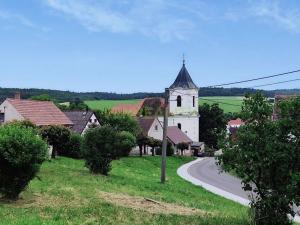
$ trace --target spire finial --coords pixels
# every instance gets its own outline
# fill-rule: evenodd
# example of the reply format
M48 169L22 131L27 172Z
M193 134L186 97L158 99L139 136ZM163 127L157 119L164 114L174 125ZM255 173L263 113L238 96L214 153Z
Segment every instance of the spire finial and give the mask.
M183 52L183 65L185 65L185 56Z

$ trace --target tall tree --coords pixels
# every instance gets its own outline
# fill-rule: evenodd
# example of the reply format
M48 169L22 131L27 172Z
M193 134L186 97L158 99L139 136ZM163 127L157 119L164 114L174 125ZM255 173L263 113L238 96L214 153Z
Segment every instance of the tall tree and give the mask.
M209 105L205 103L199 107L200 118L199 119L199 140L203 142L210 147L217 148L218 137L220 133L226 129L226 121L225 116L223 110L218 106L220 105L216 104Z
M299 205L300 201L300 126L300 98L281 104L281 119L275 122L271 120L272 106L262 94L258 93L252 96L246 96L242 108L242 118L246 121L246 125L242 126L238 131L236 140L232 141L225 137L222 143L223 155L219 157L219 163L225 171L234 170L242 180L244 190L255 192L251 201L251 206L253 215L253 224L262 225L287 225L292 223L288 216L289 215L295 216L293 205Z

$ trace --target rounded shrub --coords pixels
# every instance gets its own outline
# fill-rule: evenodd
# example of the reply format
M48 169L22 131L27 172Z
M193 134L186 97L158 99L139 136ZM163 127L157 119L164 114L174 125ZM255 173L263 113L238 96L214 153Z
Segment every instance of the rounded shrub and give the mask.
M111 162L113 158L114 158L116 154L115 149L116 134L115 129L109 126L96 127L98 128L89 129L84 136L83 146L82 151L83 149L83 154L85 161L85 166L93 173L107 175L111 169Z
M81 146L83 141L83 137L80 135L76 133L72 133L69 140L68 141L63 147L58 150L58 154L62 156L70 157L71 158L78 159L82 158Z
M12 125L5 125L0 127L0 194L8 199L17 199L20 193L26 188L28 184L36 175L39 170L42 163L46 158L47 152L47 145L40 137L36 135L35 131L31 128L26 128L11 124Z

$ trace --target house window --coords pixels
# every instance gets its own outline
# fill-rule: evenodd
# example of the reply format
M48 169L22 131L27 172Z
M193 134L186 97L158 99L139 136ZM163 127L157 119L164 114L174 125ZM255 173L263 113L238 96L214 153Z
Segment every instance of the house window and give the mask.
M177 125L180 130L181 130L182 127L181 124L182 123L178 123Z
M155 128L156 132L158 130L158 126L156 124Z
M177 96L177 107L181 107L182 105L182 100L181 96Z
M89 122L92 123L92 119L89 119Z
M195 107L195 96L193 96L193 107Z
M97 119L94 119L94 123L97 123Z

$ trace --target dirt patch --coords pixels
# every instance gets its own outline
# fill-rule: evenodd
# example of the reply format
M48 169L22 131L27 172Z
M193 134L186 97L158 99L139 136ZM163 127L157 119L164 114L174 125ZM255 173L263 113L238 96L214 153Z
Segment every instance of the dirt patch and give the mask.
M41 208L50 207L54 208L59 207L70 207L68 206L77 207L82 207L88 205L88 200L80 197L76 192L76 190L70 187L70 188L67 187L62 189L66 194L62 196L50 195L46 193L44 194L36 193L28 194L27 192L26 196L23 196L15 202L11 202L10 205L19 208L24 208L34 207Z
M165 214L188 215L198 215L203 216L212 214L213 213L203 211L198 209L186 207L175 204L167 203L163 202L153 201L151 199L147 199L140 197L135 197L121 194L104 192L98 191L98 195L105 201L120 206L146 211L153 214Z

